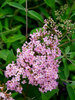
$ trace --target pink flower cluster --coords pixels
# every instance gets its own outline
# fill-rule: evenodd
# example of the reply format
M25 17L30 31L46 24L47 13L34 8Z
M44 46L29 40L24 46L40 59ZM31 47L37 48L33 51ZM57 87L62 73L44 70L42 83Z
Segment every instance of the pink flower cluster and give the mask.
M58 47L59 42L58 35L61 35L59 34L54 34L47 30L47 24L46 22L44 26L42 30L41 28L40 31L35 32L37 33L30 34L30 42L25 42L23 46L22 47L22 51L19 50L21 49L17 49L17 57L15 65L14 63L10 64L6 67L5 75L7 78L11 77L11 80L8 80L6 84L7 84L7 89L10 90L14 90L20 93L22 92L22 84L25 84L27 79L28 79L28 84L33 84L31 85L39 86L39 91L44 92L50 91L54 89L58 86L58 84L56 80L58 79L58 69L60 61L59 60L55 60L55 58L61 55L61 51Z

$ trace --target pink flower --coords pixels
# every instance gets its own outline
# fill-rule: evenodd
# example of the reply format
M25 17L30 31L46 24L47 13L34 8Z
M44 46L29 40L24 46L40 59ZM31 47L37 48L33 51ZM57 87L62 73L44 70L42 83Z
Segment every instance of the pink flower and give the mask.
M37 33L30 34L31 38L30 36L30 42L25 42L23 46L22 47L22 53L19 48L18 50L17 48L17 56L16 63L10 64L9 63L7 67L6 68L5 75L7 78L11 77L11 80L8 80L6 84L7 84L8 91L9 90L15 90L17 92L22 93L22 88L23 90L21 83L24 84L26 83L26 77L29 81L29 84L36 85L34 86L39 86L39 91L44 92L50 91L54 89L58 86L58 84L56 80L58 79L58 69L60 62L59 60L55 60L56 57L61 56L61 51L58 47L59 42L58 35L60 35L60 33L56 28L55 26L54 30L59 33L55 34L52 33L51 35L51 32L46 30L47 29L47 25L48 23L45 19L45 23L46 22L44 26L43 31L42 30L35 32Z

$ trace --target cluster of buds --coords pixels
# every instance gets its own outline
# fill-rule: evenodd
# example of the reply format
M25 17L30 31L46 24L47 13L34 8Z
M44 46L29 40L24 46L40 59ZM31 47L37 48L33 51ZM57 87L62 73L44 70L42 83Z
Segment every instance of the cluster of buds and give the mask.
M58 23L56 23L59 29L61 28L63 33L69 34L70 35L74 33L75 31L75 24L72 24L71 20L70 20L66 17L67 15L66 14L68 9L68 5L66 4L63 6L61 6L60 10L56 10L55 12L56 18L56 22ZM64 16L65 16L65 17L64 18Z

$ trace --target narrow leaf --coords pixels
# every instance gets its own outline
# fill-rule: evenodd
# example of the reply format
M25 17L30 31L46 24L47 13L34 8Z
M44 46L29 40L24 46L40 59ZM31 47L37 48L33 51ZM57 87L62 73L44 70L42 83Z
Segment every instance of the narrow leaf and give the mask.
M75 94L73 88L71 86L67 85L67 89L69 96L71 100L75 100Z
M14 42L18 40L21 40L25 38L26 37L20 34L16 34L18 35L15 35L11 37L10 36L7 40L7 44L9 42L10 43Z
M64 57L62 56L57 57L55 60L57 60L58 58L58 60Z
M70 50L70 47L68 45L65 50L65 54L68 54Z
M55 0L44 0L47 5L53 9L55 8Z
M43 21L43 20L42 16L38 13L32 10L28 11L29 14L33 17L34 17L35 20L35 18L41 21L42 23Z
M7 2L7 4L18 9L25 11L25 9L21 4L13 2Z
M67 61L64 57L62 60L63 60L64 68L64 72L66 79L67 79L69 75L69 71L67 63Z
M15 60L15 56L12 49L11 50L8 55L7 58L7 64L11 63L13 63L11 62Z

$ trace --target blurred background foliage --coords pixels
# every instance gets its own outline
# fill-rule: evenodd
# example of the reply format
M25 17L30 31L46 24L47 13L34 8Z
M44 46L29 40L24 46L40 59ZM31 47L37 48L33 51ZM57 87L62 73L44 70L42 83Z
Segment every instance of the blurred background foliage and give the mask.
M38 87L31 86L31 84L26 92L27 84L24 87L24 94L26 94L26 100L65 100L66 97L66 100L75 100L75 1L73 0L27 0L28 2L28 37L30 33L36 32L36 29L38 29L42 27L44 23L44 19L46 19L50 17L55 21L56 25L61 32L62 32L62 36L60 39L60 44L59 46L62 52L62 56L57 58L62 60L59 69L59 78L58 80L59 84L58 89L48 92L44 94L39 92L37 88ZM26 0L0 0L0 86L3 85L4 87L4 82L5 84L7 80L4 76L4 70L8 63L12 63L11 62L16 60L16 52L17 48L21 48L21 47L26 40L29 40L27 39L26 38L26 8L25 4ZM16 99L14 100L24 100L24 95L13 92L12 93L12 97Z

